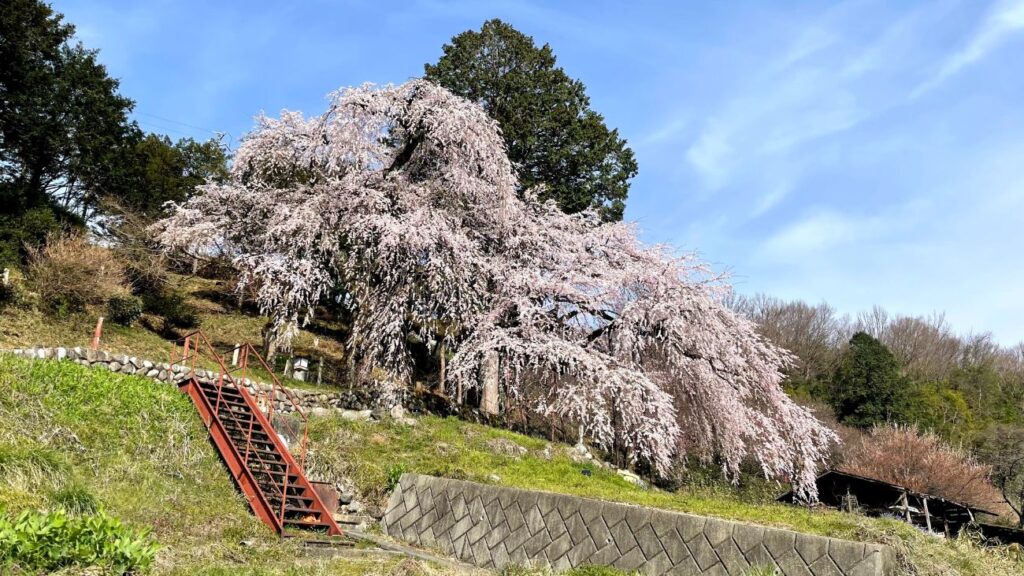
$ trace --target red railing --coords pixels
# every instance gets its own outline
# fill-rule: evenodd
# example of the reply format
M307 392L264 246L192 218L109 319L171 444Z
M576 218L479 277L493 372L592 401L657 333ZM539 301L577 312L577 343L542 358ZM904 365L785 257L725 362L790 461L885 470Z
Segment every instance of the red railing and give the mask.
M244 387L239 383L247 380L250 356L256 359L271 381L271 388L265 414L268 421L272 419L275 408L280 397L291 405L292 411L300 420L302 429L299 450L299 464L304 467L308 443L308 417L290 391L282 385L273 370L255 348L249 343L241 344L227 351L233 358L235 350L239 351L239 365L229 370L220 356L202 331L196 331L173 343L171 353L171 364L181 364L189 354L190 345L198 355L214 360L220 369L221 377L226 376L240 389ZM257 393L257 403L268 396L254 380L250 380ZM210 355L202 355L199 348L204 344L208 347ZM182 344L180 357L176 360L179 343ZM189 370L194 373L195 367L195 357ZM232 377L238 372L239 378Z
M264 486L270 485L274 491L272 495L280 498L280 506L273 514L277 530L283 535L288 498L289 480L290 475L302 475L308 435L308 419L289 392L280 383L255 349L250 345L243 345L240 365L229 370L212 344L202 332L197 331L172 344L171 363L189 367L189 378L195 378L197 360L204 359L215 364L219 371L216 380L217 394L212 406L212 415L223 428L222 415L220 411L225 381L231 384L251 409L243 454L233 442L230 448L240 460L243 467L248 473L262 473L272 478L273 466L283 467L281 484L274 482L253 482L267 510L274 510L267 495L262 494ZM271 441L282 455L289 450L274 433L270 423L279 389L283 396L291 401L303 423L303 432L301 444L301 462L294 471L289 457L284 458L282 462L269 463L253 450L253 424L259 418ZM265 417L244 385L249 354L258 359L273 381L268 409ZM239 430L244 428L245 424L234 411L227 410ZM203 396L207 402L211 400L204 391ZM252 469L251 464L257 465L256 471ZM254 384L254 388L262 393L259 387ZM242 373L237 379L233 374ZM199 366L202 370L213 371ZM180 353L177 343L181 343Z

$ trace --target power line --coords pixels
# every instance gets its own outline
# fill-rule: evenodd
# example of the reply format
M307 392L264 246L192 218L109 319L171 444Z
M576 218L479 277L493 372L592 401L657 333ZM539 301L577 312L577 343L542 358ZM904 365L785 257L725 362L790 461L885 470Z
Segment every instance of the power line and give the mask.
M146 112L138 111L134 113L166 122L183 126L194 129L216 134L225 132L202 127L187 123L167 118Z
M138 120L138 123L151 132L170 132L181 136L190 137L194 134L187 132L177 129L164 126L147 121Z
M167 132L186 137L192 137L194 134L175 127L170 127L151 120L137 119L136 121L148 130L155 132ZM159 119L163 122L169 122L183 126L209 132L214 135L226 138L226 146L228 150L232 149L233 141L233 137L230 133L223 131L214 131L184 123L162 118L151 114L144 114L147 116L151 116Z

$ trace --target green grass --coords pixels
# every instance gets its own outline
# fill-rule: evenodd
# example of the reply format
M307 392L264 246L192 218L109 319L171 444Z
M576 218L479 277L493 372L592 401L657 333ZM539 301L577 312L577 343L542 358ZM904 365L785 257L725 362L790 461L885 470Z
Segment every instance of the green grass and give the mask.
M413 427L389 420L378 422L355 422L332 416L311 418L309 469L324 475L343 474L350 477L365 497L385 504L386 489L396 473L406 471L527 489L549 491L723 518L839 538L892 545L903 562L903 574L936 575L998 576L1024 573L1024 563L1015 561L1009 551L984 548L966 539L948 540L932 537L899 521L869 518L835 511L811 509L766 501L763 490L736 491L726 485L684 488L675 492L640 488L593 462L574 462L570 447L527 436L449 418L424 416ZM524 448L526 454L514 455L507 448L514 445Z
M139 378L84 368L69 362L31 361L0 354L0 510L10 516L25 510L65 510L71 513L91 513L101 509L135 529L151 528L161 548L152 571L157 574L340 574L387 573L401 562L392 556L373 555L357 559L316 560L301 555L298 541L281 541L250 513L248 505L233 486L188 398L172 387Z
M38 346L91 347L97 319L106 315L105 307L94 307L83 312L59 316L36 309L7 306L0 311L0 350ZM174 281L189 295L188 303L197 308L201 329L211 340L214 345L223 355L235 345L247 342L259 347L262 340L262 329L267 321L266 317L229 310L209 297L219 290L217 281L198 278L174 277ZM173 339L146 328L146 322L140 320L130 327L104 322L100 349L117 354L124 354L158 362L169 362ZM317 335L308 330L300 330L293 341L294 351L316 358L321 357L336 365L342 365L345 356L343 343L325 334ZM283 385L293 388L328 392L343 387L343 383L326 382L321 385L288 378L278 371L276 375ZM245 376L270 383L270 374L260 366L252 365ZM328 333L336 327L320 321L317 326ZM207 368L216 368L215 362L202 360L198 363ZM149 315L143 315L156 323L160 322ZM182 335L191 330L178 330Z

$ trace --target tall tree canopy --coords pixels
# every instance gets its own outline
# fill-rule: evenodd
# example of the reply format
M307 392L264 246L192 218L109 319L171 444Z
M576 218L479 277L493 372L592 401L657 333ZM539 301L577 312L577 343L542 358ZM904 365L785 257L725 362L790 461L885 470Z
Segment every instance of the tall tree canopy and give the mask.
M345 306L354 321L347 346L364 371L379 367L408 382L415 363L411 333L430 347L454 350L444 382L450 392L477 387L481 374L495 364L505 399L543 416L567 419L581 426L600 446L624 446L632 457L663 471L681 457L719 458L724 469L735 476L744 458L757 460L767 476L792 479L800 493L813 496L815 471L835 435L782 392L780 369L791 357L757 335L753 324L730 311L720 299L727 287L691 256L678 256L667 248L642 246L630 224L602 223L594 212L564 215L553 201L541 202L529 190L519 199L516 179L496 122L476 105L424 80L395 87L346 89L335 94L327 112L315 118L284 111L279 119L263 118L237 151L229 182L208 184L157 226L164 245L201 254L215 248L232 255L244 281L255 288L258 302L285 334L309 316L317 303L330 296Z
M40 0L9 0L0 13L0 131L0 264L13 263L25 256L25 247L41 242L48 232L60 226L81 226L98 215L108 199L145 217L157 216L165 200L185 200L198 183L226 176L226 154L218 141L197 142L187 138L173 144L165 136L145 135L128 117L134 103L118 93L119 84L97 60L97 52L72 42L75 27L63 21L63 16Z
M992 481L1001 492L1005 502L1016 514L1018 527L1024 528L1024 428L1002 425L989 430L980 440L978 447L982 457L993 466Z
M10 0L0 15L0 89L0 195L7 210L24 210L50 204L55 199L63 208L87 218L101 197L123 189L126 184L125 168L137 128L126 118L134 103L118 94L118 81L109 77L104 66L98 63L95 52L69 43L74 29L47 5L37 0Z
M900 375L898 362L890 350L877 339L864 332L857 332L851 338L847 349L839 361L834 374L830 392L832 404L836 414L842 423L859 427L866 427L889 422L903 423L908 421L909 405L908 382Z
M198 186L210 180L223 181L227 176L227 153L217 139L199 142L191 138L185 138L173 143L168 137L155 134L149 134L140 138L134 148L134 168L131 176L132 184L117 200L124 207L140 213L145 216L154 217L160 215L164 204L169 201L181 202L190 197Z
M621 220L630 180L637 172L637 165L632 152L616 130L607 127L602 116L592 110L582 82L571 78L558 66L549 44L538 48L532 39L501 20L486 21L479 31L470 30L457 35L443 48L444 54L436 64L425 66L425 78L483 107L491 117L497 120L519 181L520 193L542 183L541 200L554 199L564 212L575 213L591 208L598 209L604 220Z

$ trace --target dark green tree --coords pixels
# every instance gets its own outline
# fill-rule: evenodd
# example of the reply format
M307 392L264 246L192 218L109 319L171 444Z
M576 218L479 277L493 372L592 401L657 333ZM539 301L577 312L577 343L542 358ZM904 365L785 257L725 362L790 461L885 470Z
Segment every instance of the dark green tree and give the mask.
M182 202L191 196L197 186L209 180L222 181L227 175L227 154L218 139L200 142L190 138L181 139L175 143L165 136L154 134L149 134L139 140L134 149L134 181L117 200L122 207L151 219L160 216L165 202L170 201Z
M1017 526L1024 529L1024 428L1007 425L998 425L986 431L977 441L977 450L982 461L992 466L991 481L1001 492L1005 503L1011 507L1017 516Z
M75 29L48 5L37 0L6 0L0 14L0 115L0 259L20 250L20 243L37 239L53 226L79 223L93 215L101 197L121 194L130 183L132 147L139 131L127 118L133 102L118 94L118 81L109 77L105 68L96 60L96 52L70 42Z
M486 21L480 31L464 31L443 47L444 54L436 65L425 65L425 78L479 104L500 124L511 161L516 162L521 191L542 184L546 187L541 197L555 200L563 211L573 213L589 208L598 209L605 220L621 220L630 180L638 171L632 150L616 131L607 127L602 116L592 110L582 82L571 78L559 66L549 44L538 48L532 39L501 20Z
M906 423L910 418L909 386L907 380L901 376L898 362L890 350L877 339L863 332L858 332L852 336L847 348L841 356L834 372L829 392L830 400L837 417L844 424L864 428L887 422Z

